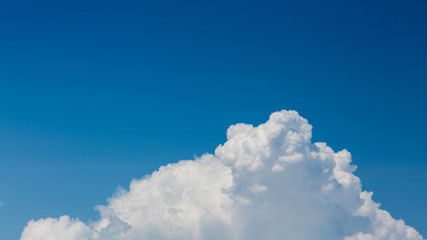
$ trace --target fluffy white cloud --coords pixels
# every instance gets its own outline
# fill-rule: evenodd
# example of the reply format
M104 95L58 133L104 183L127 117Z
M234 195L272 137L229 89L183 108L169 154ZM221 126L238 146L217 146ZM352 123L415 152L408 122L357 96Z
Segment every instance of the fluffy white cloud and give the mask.
M96 232L92 231L92 229L82 222L77 219L71 219L67 216L63 216L58 219L49 218L36 221L30 221L22 234L21 239L42 240L78 240L76 239L84 240L88 240L93 239L97 234Z
M283 111L273 113L267 122L256 127L246 124L237 124L230 127L227 132L227 142L217 148L214 155L206 154L194 160L182 161L164 166L149 176L131 182L129 190L123 190L109 199L107 205L97 207L100 213L100 220L91 224L86 224L76 219L71 219L67 216L30 221L22 233L21 240L55 239L74 240L118 240L165 239L184 240L193 239L276 240L280 239L311 240L322 239L335 240L423 240L422 235L401 220L394 220L389 213L379 208L379 204L371 200L372 193L362 191L360 179L353 174L356 168L351 162L351 154L345 150L335 152L324 143L311 143L311 125L295 111Z

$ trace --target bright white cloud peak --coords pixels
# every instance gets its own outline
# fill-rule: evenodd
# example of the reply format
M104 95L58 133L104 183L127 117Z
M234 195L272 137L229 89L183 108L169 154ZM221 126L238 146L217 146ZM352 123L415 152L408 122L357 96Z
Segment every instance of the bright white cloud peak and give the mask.
M230 127L227 132L227 142L217 147L214 155L206 154L194 160L182 161L162 167L151 175L131 182L129 191L121 191L109 199L107 205L97 207L100 213L100 220L94 223L87 224L67 216L30 221L22 233L21 240L145 240L169 239L180 240L196 239L267 240L339 240L422 240L423 238L417 231L400 220L393 219L388 212L379 209L379 204L374 202L371 198L372 193L361 190L360 180L352 173L356 168L351 162L351 155L346 149L336 153L324 143L311 143L311 125L295 111L282 111L273 113L267 122L256 127L246 124L237 124Z

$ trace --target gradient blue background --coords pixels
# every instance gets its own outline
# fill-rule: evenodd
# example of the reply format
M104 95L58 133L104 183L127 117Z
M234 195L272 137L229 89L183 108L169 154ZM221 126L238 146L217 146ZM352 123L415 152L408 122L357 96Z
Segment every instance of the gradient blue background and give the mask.
M374 198L396 218L402 218L426 237L427 193L427 126L427 4L424 0L398 1L310 1L306 0L278 1L18 1L0 1L0 202L0 239L17 239L28 220L67 214L85 221L97 219L96 205L105 203L119 185L126 188L132 178L139 178L165 164L213 151L217 145L224 142L227 126L241 122L258 124L266 121L271 112L283 109L295 109L312 124L314 141L326 141L334 150L349 149L365 190L374 191Z

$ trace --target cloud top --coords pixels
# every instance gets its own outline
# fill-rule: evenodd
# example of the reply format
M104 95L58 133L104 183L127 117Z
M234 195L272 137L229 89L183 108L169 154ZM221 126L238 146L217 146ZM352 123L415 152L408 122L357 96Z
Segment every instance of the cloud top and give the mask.
M280 111L272 114L267 122L255 127L248 124L236 124L227 129L227 142L217 147L214 154L206 154L194 160L187 160L161 167L159 170L141 179L132 181L128 190L122 190L110 198L107 205L97 207L101 218L93 223L87 224L67 216L29 221L21 236L21 240L48 240L52 239L77 240L137 240L146 239L203 240L218 239L247 240L276 240L280 239L311 240L322 239L335 240L424 240L417 231L400 220L393 219L389 213L379 208L379 204L372 200L372 193L362 190L360 179L352 173L357 169L351 162L351 154L345 150L335 152L324 143L311 143L312 126L295 111Z

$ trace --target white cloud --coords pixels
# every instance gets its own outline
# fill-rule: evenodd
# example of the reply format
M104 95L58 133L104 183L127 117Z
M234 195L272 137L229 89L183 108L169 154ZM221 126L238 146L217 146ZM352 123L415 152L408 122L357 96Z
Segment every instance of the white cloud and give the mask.
M356 168L351 162L351 154L345 150L335 152L324 143L311 143L311 125L294 111L282 111L273 113L267 122L256 127L246 124L232 125L227 132L227 142L217 148L214 155L206 154L194 160L182 161L162 167L151 175L131 182L129 190L123 190L110 198L107 205L97 207L100 213L100 220L91 224L86 224L78 220L63 216L58 219L49 218L29 222L22 234L21 240L55 239L76 240L116 240L165 239L184 240L193 239L276 240L280 239L299 240L327 239L334 240L423 240L422 235L401 220L394 220L389 213L379 208L379 204L374 202L371 197L372 193L362 191L360 179L353 174Z
M268 188L264 185L260 184L256 184L250 187L249 188L251 192L255 194L258 193L267 191Z
M71 219L67 216L63 216L58 219L51 218L43 219L35 221L32 220L30 221L22 234L21 239L42 240L59 240L57 239L66 240L84 240L95 239L98 234L85 224L77 219Z

